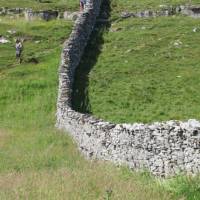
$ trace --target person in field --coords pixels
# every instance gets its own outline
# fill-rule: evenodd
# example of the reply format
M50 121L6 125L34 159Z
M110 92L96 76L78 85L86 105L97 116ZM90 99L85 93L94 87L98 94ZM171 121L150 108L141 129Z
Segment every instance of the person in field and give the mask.
M86 0L80 0L80 11L83 11L85 7L86 3Z
M19 60L19 63L23 62L22 61L22 54L23 46L21 41L19 40L21 39L17 39L16 42L15 46L16 50L16 59Z

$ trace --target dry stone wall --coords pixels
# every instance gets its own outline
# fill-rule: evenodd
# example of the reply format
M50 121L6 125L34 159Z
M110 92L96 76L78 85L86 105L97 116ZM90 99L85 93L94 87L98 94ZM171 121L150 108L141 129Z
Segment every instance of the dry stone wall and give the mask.
M192 173L198 173L200 170L200 122L195 120L188 120L187 122L175 121L170 121L161 123L143 124L136 123L132 124L115 124L98 119L86 114L82 114L77 112L72 109L72 93L75 70L79 63L92 31L100 9L101 0L90 0L87 5L85 11L81 13L76 22L73 30L69 39L65 42L61 58L61 62L59 70L59 86L57 108L57 122L56 126L60 129L66 130L74 139L77 142L78 146L87 158L108 160L118 164L124 164L136 170L147 169L155 175L162 176L171 176L181 172Z
M48 21L54 19L59 19L74 20L74 21L76 20L78 16L78 12L65 11L51 10L41 10L35 11L31 9L27 8L10 8L0 7L0 16L3 16L7 15L11 17L23 17L28 21L34 20L37 19L42 19Z
M135 17L142 18L157 17L166 16L170 16L180 14L192 17L193 18L200 18L200 6L183 5L175 6L169 6L161 5L161 9L157 11L147 10L136 12L129 12L125 11L121 13L121 17L124 18Z

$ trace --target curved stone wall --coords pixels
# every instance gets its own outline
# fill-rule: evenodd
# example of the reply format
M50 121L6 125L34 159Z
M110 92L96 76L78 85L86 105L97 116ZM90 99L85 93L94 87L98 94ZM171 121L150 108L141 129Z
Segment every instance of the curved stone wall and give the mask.
M155 175L162 176L170 176L181 172L192 173L198 173L200 170L200 122L193 120L188 120L187 122L171 121L161 123L143 124L133 123L135 124L115 124L98 119L86 114L82 114L77 112L72 109L71 102L72 92L75 70L78 65L96 21L100 8L101 0L89 0L85 11L81 13L75 24L74 28L69 39L65 42L61 58L61 62L59 70L59 86L57 106L57 127L68 131L77 143L79 148L87 158L108 160L120 164L124 164L135 169L146 169L150 171Z

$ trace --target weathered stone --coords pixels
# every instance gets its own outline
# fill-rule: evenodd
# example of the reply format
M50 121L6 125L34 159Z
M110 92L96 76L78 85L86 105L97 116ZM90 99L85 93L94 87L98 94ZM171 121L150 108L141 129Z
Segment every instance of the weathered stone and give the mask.
M74 20L75 21L78 17L79 13L77 12L73 12L65 11L63 14L63 18L69 20Z
M24 15L25 15L25 19L29 21L39 18L40 18L47 21L54 19L57 19L59 13L58 12L58 11L49 10L41 11L25 10Z
M161 10L157 11L147 10L137 12L133 12L123 11L120 15L120 17L125 19L126 18L134 17L145 18L153 17L166 16L170 16L178 14L181 14L189 16L195 18L199 18L200 16L200 7L198 6L183 6L185 5L177 6L172 6L160 5Z

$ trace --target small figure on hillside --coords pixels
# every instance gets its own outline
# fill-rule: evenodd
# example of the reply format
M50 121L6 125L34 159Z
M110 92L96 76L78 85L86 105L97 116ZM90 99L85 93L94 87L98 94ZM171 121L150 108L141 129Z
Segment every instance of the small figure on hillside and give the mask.
M19 60L20 65L22 61L22 54L23 46L21 41L19 40L21 39L17 39L16 42L15 49L16 47L16 59Z
M86 3L86 0L80 0L80 11L83 11L85 7Z

